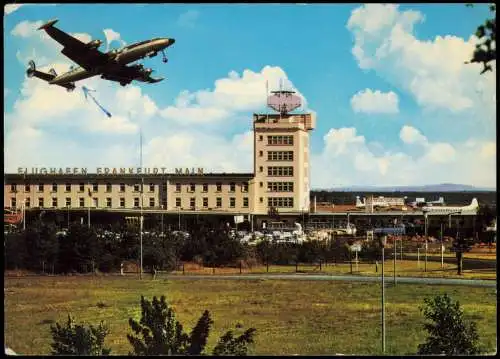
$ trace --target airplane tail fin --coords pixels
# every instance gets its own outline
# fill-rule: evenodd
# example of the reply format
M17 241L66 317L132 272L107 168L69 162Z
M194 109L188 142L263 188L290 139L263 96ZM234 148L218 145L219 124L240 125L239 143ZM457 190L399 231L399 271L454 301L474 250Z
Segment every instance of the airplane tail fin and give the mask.
M476 198L473 198L471 202L470 207L475 208L479 207L479 206L478 202Z
M41 72L43 71L38 71L36 68L35 62L31 59L28 64L28 68L26 71L27 77L32 78L32 77L36 77L45 81L48 82L52 81L57 75L54 69L50 69L49 73ZM67 83L65 84L60 84L59 86L66 88L69 93L75 89L75 84L73 83Z

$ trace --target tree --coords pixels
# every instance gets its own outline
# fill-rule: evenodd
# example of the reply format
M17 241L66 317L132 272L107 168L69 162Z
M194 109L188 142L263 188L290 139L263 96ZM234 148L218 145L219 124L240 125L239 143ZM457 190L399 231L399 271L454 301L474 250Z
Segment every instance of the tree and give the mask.
M30 269L46 271L45 270L50 262L53 266L56 261L59 251L59 243L56 235L56 231L53 225L49 223L45 224L41 222L35 222L33 226L24 232L28 259L27 267Z
M96 356L109 355L111 351L110 349L104 347L104 340L109 331L102 321L97 328L91 325L88 329L82 325L75 325L72 317L68 314L68 319L66 326L62 326L58 323L51 327L51 331L53 342L51 345L53 355L89 355Z
M473 56L469 63L482 63L483 67L482 74L488 71L493 71L492 67L488 63L492 61L496 61L496 4L490 4L489 8L492 13L492 18L486 19L484 24L478 26L475 35L479 38L479 42L476 46ZM466 5L472 7L472 4Z
M126 334L128 339L133 348L133 352L129 355L202 355L206 346L208 337L213 321L210 317L209 311L204 311L190 335L186 334L181 323L175 319L175 311L166 304L165 296L161 296L159 301L155 295L151 303L141 295L141 318L139 323L130 317L129 324L135 335ZM234 338L231 331L227 332L224 336L220 338L219 343L216 347L218 354L230 354L246 353L246 345L253 342L253 337L256 329L251 328L240 337Z
M463 317L463 312L458 301L454 302L446 293L443 295L438 295L432 298L428 298L424 299L425 306L421 310L426 318L432 322L425 323L424 328L429 334L425 343L418 345L418 354L434 354L457 355L464 355L479 354L481 351L478 344L479 337L477 333L476 324L473 322L466 322Z

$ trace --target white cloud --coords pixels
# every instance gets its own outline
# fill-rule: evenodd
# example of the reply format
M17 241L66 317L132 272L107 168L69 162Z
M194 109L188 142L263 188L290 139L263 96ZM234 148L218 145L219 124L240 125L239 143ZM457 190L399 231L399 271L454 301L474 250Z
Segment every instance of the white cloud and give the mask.
M39 31L37 29L44 23L41 21L37 21L33 22L26 20L24 20L20 22L10 31L13 36L17 36L21 37L26 38L33 36Z
M494 120L495 103L493 99L496 92L495 73L486 73L480 76L481 64L463 64L471 58L477 39L473 35L467 40L454 36L437 36L431 41L419 40L414 33L414 26L424 21L424 16L418 11L400 11L398 5L367 4L353 10L346 26L354 34L354 44L352 52L361 68L375 71L380 76L410 93L423 108L434 110L443 110L453 114L469 111L469 116L474 110L482 113L477 117L485 117L491 124Z
M123 47L126 43L125 41L121 39L121 34L111 29L104 29L103 31L105 35L106 41L107 42L106 51L109 51L111 42L115 41L120 42L120 43Z
M254 72L250 70L244 70L241 75L234 71L231 71L226 78L216 80L212 91L207 89L193 92L183 91L179 94L175 101L175 106L169 106L160 113L164 118L188 125L195 123L210 123L220 121L239 112L250 111L258 109L264 109L266 102L266 80L269 84L269 89L277 89L280 79L287 80L287 74L279 67L266 66L259 72ZM297 90L297 95L301 97L306 108L307 103L303 95ZM289 88L294 86L289 80Z
M4 15L8 15L8 14L12 13L17 10L22 6L25 4L7 4L5 5L4 6Z
M423 143L423 154L415 156L405 152L384 150L375 152L371 150L363 135L358 134L355 128L344 128L332 129L324 137L324 150L318 155L312 155L311 173L313 187L327 188L335 185L420 185L432 183L443 183L448 182L473 184L477 186L496 187L496 144L492 142L487 142L472 138L462 143L431 142L419 131L405 126L406 130L400 132L402 141L410 139L409 143Z
M194 27L200 15L200 12L196 10L189 10L180 15L177 21L177 23L179 26L191 28Z
M427 144L427 138L421 134L421 132L417 129L411 126L407 125L404 125L400 131L400 138L404 143L409 144Z
M392 114L400 112L398 107L399 101L398 96L393 92L384 93L378 90L374 91L368 88L358 92L351 99L351 106L354 112L373 113L379 113Z

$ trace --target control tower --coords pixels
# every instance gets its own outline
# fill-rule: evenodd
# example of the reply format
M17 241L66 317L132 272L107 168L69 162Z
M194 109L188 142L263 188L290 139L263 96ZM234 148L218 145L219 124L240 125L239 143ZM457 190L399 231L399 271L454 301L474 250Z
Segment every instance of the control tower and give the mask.
M270 209L274 209L279 213L294 213L309 212L310 200L310 169L309 132L315 128L315 116L310 113L292 113L301 106L301 99L294 91L282 90L271 92L267 99L267 107L275 111L271 113L253 115L254 141L254 213L259 214L268 214Z

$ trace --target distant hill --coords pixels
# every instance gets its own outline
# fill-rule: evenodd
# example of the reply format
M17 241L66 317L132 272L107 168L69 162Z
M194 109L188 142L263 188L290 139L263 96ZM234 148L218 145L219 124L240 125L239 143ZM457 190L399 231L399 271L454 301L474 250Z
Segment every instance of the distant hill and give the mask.
M329 191L358 192L468 192L489 191L496 192L496 188L489 188L477 187L469 185L445 183L443 184L436 184L416 186L356 186L338 187L327 189L315 189L315 191L322 191L320 190Z

